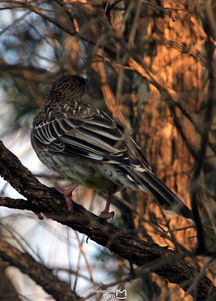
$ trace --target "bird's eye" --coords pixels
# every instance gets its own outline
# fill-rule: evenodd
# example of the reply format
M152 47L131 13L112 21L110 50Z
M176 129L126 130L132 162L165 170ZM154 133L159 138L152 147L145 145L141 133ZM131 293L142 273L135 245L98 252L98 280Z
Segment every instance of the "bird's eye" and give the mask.
M82 79L79 81L80 86L85 86L88 82L88 80L84 78L80 78Z

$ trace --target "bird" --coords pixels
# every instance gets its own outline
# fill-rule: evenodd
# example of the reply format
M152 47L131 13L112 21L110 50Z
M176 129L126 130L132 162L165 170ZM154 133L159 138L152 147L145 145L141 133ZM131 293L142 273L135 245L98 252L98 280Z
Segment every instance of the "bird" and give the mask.
M113 218L114 212L109 211L112 196L116 191L126 188L133 190L139 189L153 194L159 205L170 213L182 216L188 220L193 221L193 212L154 174L140 147L130 135L126 127L121 123L105 112L94 107L85 101L86 89L88 85L88 80L78 75L73 75L69 74L61 77L54 82L48 94L40 111L34 118L31 133L31 141L33 148L41 162L50 169L58 173L62 178L70 181L71 186L63 191L69 208L73 208L71 202L73 190L79 185L91 188L97 192L102 193L107 195L106 206L99 216L106 220Z

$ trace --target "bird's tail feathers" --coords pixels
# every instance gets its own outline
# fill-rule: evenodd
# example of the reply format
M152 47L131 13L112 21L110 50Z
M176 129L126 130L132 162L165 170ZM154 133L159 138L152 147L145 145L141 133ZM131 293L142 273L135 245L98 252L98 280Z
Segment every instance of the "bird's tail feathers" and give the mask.
M192 223L194 224L192 211L177 197L172 191L149 170L142 170L137 171L136 168L131 169L127 168L126 169L130 176L137 184L140 189L144 191L148 191L152 193L159 203L169 214L174 215L179 215L184 217L187 219Z

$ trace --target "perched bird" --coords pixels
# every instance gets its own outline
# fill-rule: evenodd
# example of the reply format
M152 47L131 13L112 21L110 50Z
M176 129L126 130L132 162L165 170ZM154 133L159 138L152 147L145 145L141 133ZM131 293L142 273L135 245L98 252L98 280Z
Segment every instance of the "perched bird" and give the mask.
M86 87L86 80L80 76L74 75L66 75L55 82L46 98L42 109L34 119L32 131L31 135L32 145L39 159L50 169L55 171L64 178L69 180L73 185L64 192L67 200L71 199L72 192L77 185L83 185L91 188L97 191L106 192L108 197L105 209L102 211L100 216L105 219L113 218L113 212L109 212L110 200L110 196L118 190L122 188L128 188L132 190L140 189L144 191L148 191L152 193L162 207L168 210L172 210L177 214L189 219L193 220L193 215L189 208L163 183L155 176L151 169L140 148L132 138L128 135L127 131L122 124L110 117L104 112L94 108L83 101ZM71 206L69 202L67 206Z

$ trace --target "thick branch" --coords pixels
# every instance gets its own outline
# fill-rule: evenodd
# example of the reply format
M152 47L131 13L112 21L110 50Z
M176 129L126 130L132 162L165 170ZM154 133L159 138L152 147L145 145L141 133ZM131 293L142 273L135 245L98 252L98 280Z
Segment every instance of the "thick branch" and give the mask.
M19 270L28 275L38 284L49 294L53 296L55 300L64 301L75 301L82 299L76 295L65 282L60 280L53 274L51 270L47 268L42 264L38 262L30 255L26 252L24 253L19 250L6 242L0 240L0 257L4 260L8 261L11 265L16 266Z
M26 167L24 167L16 156L4 147L3 143L0 140L0 175L8 182L12 185L15 190L16 190L30 201L32 206L37 205L35 206L40 206L44 209L42 211L55 213L59 211L59 204L62 207L66 206L63 197L56 189L52 188L51 189L41 184L32 174ZM53 198L55 198L55 202L52 201Z
M0 143L0 173L11 185L27 198L27 200L21 199L16 200L8 198L0 198L0 206L6 206L12 208L30 210L37 213L42 212L46 217L51 218L80 232L85 234L91 239L99 244L108 248L113 252L139 266L142 266L155 260L163 260L164 256L170 256L171 262L166 262L163 266L155 267L155 272L159 275L167 279L169 282L179 284L186 292L200 272L184 260L178 258L178 254L171 250L165 247L161 247L152 243L145 242L137 238L127 230L121 230L111 224L101 220L100 218L89 212L79 205L74 202L73 212L69 213L65 205L64 198L55 189L47 187L39 183L39 181L33 177L29 170L25 168L15 156ZM190 294L199 296L197 300L203 300L214 293L216 294L216 290L212 285L211 281L204 276L199 279L194 292L190 290Z
M32 206L32 212L36 208L36 212L41 211L45 216L70 227L78 231L87 235L91 239L101 245L108 248L115 253L128 260L132 263L141 266L146 264L150 265L152 261L158 260L160 264L153 269L159 275L165 278L170 282L178 284L186 291L190 286L200 272L186 262L182 259L179 259L179 255L165 247L161 247L155 244L142 241L133 237L135 236L127 230L121 230L111 224L105 222L79 205L74 202L73 212L68 215L68 212L60 207L57 215L44 212L43 209L48 209L44 206L36 205ZM197 295L199 296L197 300L203 300L208 296L214 293L216 294L216 288L213 287L211 281L206 277L202 277L199 281L194 291L190 292L193 296ZM31 206L29 206L28 201L21 199L0 198L0 206L5 206L18 209L29 209ZM161 263L168 257L171 258L169 262L165 261L163 266ZM57 199L53 199L54 204Z

